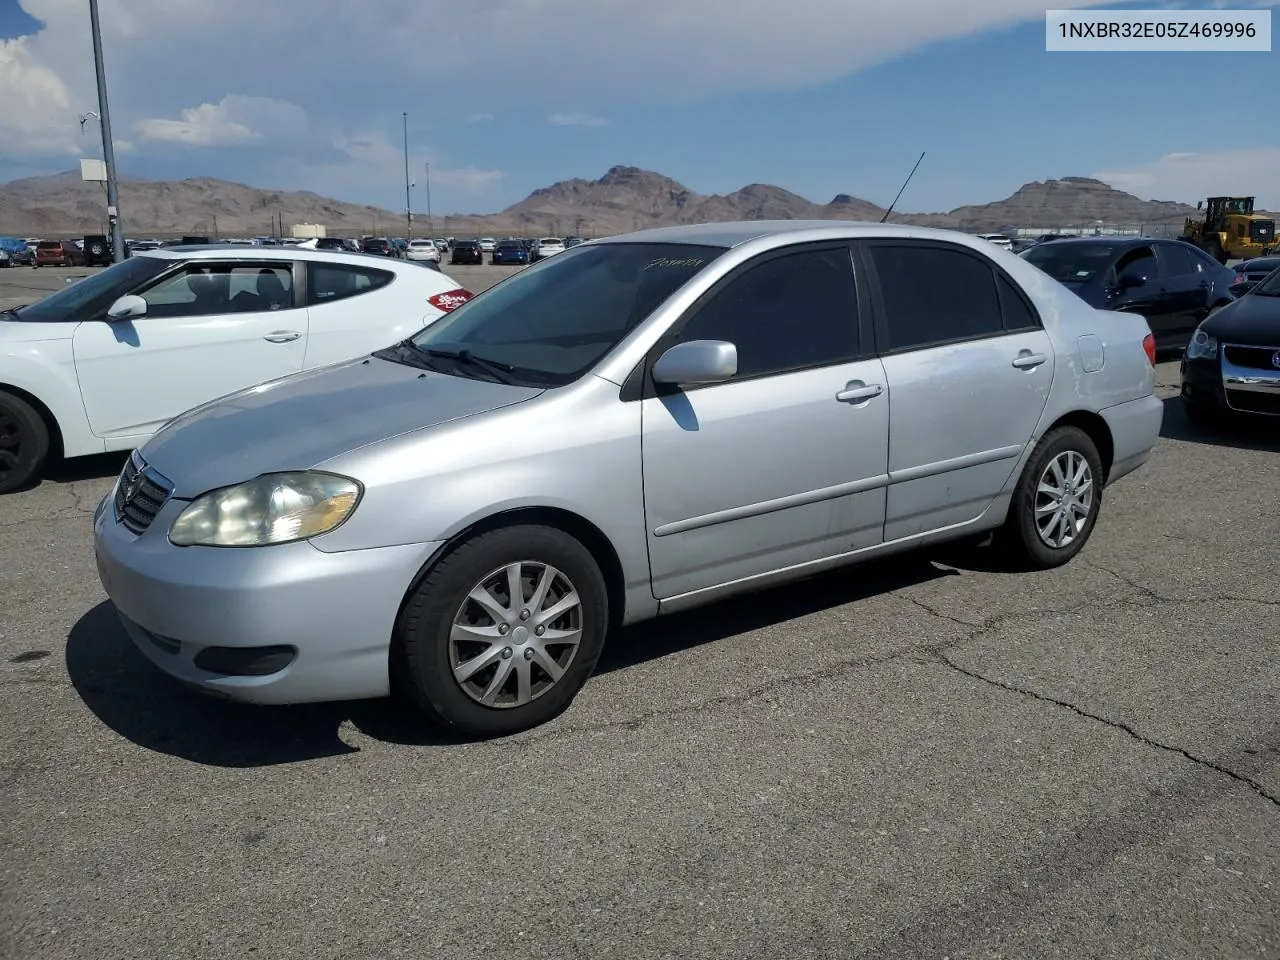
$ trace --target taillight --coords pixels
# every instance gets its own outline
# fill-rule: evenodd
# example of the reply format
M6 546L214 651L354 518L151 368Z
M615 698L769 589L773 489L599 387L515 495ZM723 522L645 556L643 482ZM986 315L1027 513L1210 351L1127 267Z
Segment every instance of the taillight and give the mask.
M447 313L455 309L473 298L474 294L462 288L456 289L428 297L428 302L435 308Z
M1156 343L1153 334L1149 334L1144 337L1143 343L1143 347L1152 366L1156 365Z
M1238 272L1235 276L1234 281L1235 284L1246 282L1248 277L1243 273Z

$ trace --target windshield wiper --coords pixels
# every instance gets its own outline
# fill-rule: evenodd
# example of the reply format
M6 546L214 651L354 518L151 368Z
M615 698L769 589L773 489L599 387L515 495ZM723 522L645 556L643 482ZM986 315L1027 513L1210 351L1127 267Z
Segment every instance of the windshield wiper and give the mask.
M435 365L410 341L406 339L391 346L373 352L372 356L422 369L434 369Z
M19 319L18 308L8 308L0 309L0 317L12 316L15 319Z
M474 355L468 349L450 350L435 348L424 348L414 345L414 349L423 350L428 356L451 360L466 366L485 371L497 382L510 384L512 380L509 375L514 372L515 368L508 364Z

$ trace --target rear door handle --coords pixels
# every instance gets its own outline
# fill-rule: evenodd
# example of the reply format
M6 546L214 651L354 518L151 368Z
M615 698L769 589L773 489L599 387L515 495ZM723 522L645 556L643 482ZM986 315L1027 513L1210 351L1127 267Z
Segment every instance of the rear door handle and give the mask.
M299 339L301 335L299 332L287 331L276 331L265 336L264 339L269 342L276 343L284 343L293 341Z
M837 401L855 403L872 399L881 395L883 391L882 385L876 384L866 385L859 381L852 381L840 392L836 394Z
M1043 354L1025 354L1020 355L1012 361L1012 365L1016 368L1025 370L1035 368L1047 361L1047 355Z

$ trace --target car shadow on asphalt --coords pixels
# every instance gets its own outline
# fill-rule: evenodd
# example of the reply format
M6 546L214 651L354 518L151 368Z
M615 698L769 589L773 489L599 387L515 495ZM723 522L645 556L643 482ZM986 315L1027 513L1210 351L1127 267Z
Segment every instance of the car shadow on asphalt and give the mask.
M71 483L94 479L114 478L119 474L128 456L128 452L115 452L60 460L49 464L45 471L44 480L48 482L61 483Z
M1191 422L1188 418L1185 407L1180 397L1175 396L1163 399L1164 412L1160 434L1162 438L1215 446L1221 446L1265 452L1280 452L1280 419L1260 416L1256 418L1233 417L1210 425L1201 425Z
M97 718L119 735L144 748L210 766L244 768L278 765L360 752L342 739L345 728L386 743L424 747L460 746L468 742L430 726L413 707L396 699L267 707L221 700L188 688L157 669L132 645L108 602L92 607L73 627L66 641L65 664L75 691ZM625 669L738 634L776 626L816 612L958 573L933 563L923 552L824 574L807 580L624 629L611 640L596 670L597 675Z

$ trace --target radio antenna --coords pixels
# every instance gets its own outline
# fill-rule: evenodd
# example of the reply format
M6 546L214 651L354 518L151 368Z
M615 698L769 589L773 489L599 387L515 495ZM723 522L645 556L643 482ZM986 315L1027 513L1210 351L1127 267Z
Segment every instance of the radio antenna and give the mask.
M890 206L885 212L879 223L885 223L892 212L898 201L913 177L925 155L923 151L913 167L902 187L898 192Z

